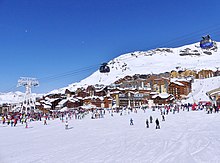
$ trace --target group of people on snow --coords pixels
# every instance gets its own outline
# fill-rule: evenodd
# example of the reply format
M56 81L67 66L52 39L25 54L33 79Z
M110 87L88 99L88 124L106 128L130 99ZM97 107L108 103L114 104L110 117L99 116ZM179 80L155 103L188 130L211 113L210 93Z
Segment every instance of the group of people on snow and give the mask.
M124 115L128 115L133 112L133 113L137 113L137 108L129 108L123 107L125 108L118 108L115 112L113 109L109 110L101 109L96 109L85 112L79 111L64 112L60 112L36 113L32 114L30 113L24 114L26 113L12 113L2 114L0 115L1 117L0 121L2 121L2 124L7 124L8 126L15 127L17 126L17 123L25 124L25 127L28 128L28 123L32 121L42 121L43 119L43 124L45 125L49 124L46 122L51 119L60 118L61 122L65 122L65 129L68 129L68 119L70 120L71 118L80 119L84 118L85 116L86 115L90 113L92 119L102 118L106 115L105 111L109 111L109 115L113 117L113 113L117 113L121 116ZM165 115L172 113L172 114L179 113L180 110L188 110L186 111L193 110L203 110L207 111L207 114L218 113L220 108L220 106L212 105L202 105L186 104L182 105L170 104L169 105L157 106L151 107L152 111L156 110L160 111L162 121L165 121ZM146 121L146 128L149 128L151 123L153 123L153 118L151 115L148 120L147 118ZM160 129L160 122L158 118L156 118L155 121L156 129ZM130 125L132 126L134 125L134 121L131 117L130 121ZM139 109L144 111L144 113L146 112L146 108L139 108ZM66 117L66 121L64 120Z
M156 129L160 129L160 126L158 118L157 117L155 121L156 127ZM147 118L146 121L146 128L149 128L149 122ZM131 117L130 121L130 125L134 125L133 119ZM150 123L153 123L153 119L151 115L150 118ZM163 114L162 117L162 121L165 121L165 118Z

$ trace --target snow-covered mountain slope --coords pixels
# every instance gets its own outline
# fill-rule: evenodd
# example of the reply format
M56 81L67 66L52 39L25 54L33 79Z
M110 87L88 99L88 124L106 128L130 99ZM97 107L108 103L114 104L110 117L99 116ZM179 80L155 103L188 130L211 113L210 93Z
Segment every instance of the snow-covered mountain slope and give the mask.
M24 99L24 93L18 91L16 92L2 93L0 93L0 104L7 103L18 103Z
M15 104L23 101L25 97L25 93L24 93L17 91L16 92L2 93L0 93L0 104L10 103L14 103ZM32 94L34 97L39 97L42 95Z
M123 77L127 75L142 74L149 74L153 73L156 74L165 72L169 72L173 70L188 69L198 70L205 69L209 69L216 70L216 67L220 67L220 42L216 42L216 48L209 50L203 50L199 47L199 43L184 46L177 48L160 48L152 50L146 51L138 51L130 53L124 54L108 62L108 66L110 67L111 71L108 73L99 73L99 69L90 76L80 82L71 84L67 87L52 91L51 93L57 93L64 92L66 88L73 91L80 87L85 87L89 85L101 84L108 85Z

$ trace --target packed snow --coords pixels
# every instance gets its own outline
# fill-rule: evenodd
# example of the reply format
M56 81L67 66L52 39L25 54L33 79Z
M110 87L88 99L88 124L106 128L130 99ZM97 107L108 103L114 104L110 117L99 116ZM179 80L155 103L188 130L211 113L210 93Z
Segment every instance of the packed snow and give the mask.
M198 163L219 162L220 158L219 152L220 146L220 136L219 113L207 114L204 110L198 111L181 111L174 114L170 112L165 118L165 121L161 121L161 116L159 111L147 110L144 114L143 110L138 110L137 113L130 113L124 112L122 116L115 113L111 116L107 111L104 118L96 119L91 119L89 114L83 119L79 120L73 119L69 120L69 129L65 130L65 122L62 123L59 119L48 121L48 125L43 125L43 121L32 122L28 122L30 128L25 128L23 124L19 124L15 127L0 124L0 131L1 135L0 144L0 163L6 163L12 162L15 163L57 163L55 162L72 163L77 162L84 163L107 163L118 162L122 163L137 162L168 163L175 163L179 162L188 163ZM149 128L145 128L145 121L151 114L153 118L153 123L151 123ZM160 121L161 129L155 129L155 120L157 117ZM128 125L131 117L135 125L132 126Z

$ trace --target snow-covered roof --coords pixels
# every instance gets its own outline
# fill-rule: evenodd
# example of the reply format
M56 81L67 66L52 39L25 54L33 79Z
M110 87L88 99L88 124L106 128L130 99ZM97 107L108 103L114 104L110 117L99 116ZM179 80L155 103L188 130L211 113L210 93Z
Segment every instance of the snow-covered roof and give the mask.
M119 94L121 92L119 91L112 91L114 92L110 92L110 94Z
M52 103L48 101L47 101L43 102L47 105L50 105L51 107Z
M150 95L158 94L158 92L150 92Z
M59 105L64 105L68 100L69 99L65 99L61 100L58 104Z
M186 77L182 78L172 78L171 77L170 82L176 82L174 81L180 82L181 81L186 82L190 82L192 79L192 77Z
M71 110L70 109L66 107L63 107L63 108L59 110L59 111L63 112Z
M159 98L165 99L173 95L166 93L160 93L158 94L157 94L151 97L154 98L161 97Z
M89 109L96 108L96 106L91 104L82 106L80 107L84 109Z
M41 105L41 103L37 102L35 102L35 105Z
M48 109L52 108L51 107L50 105L43 104L43 108Z
M97 99L104 100L104 98L99 96L88 96L84 98L84 100L89 99Z
M181 84L183 83L176 81L171 82L173 83L180 86L184 86L184 84Z

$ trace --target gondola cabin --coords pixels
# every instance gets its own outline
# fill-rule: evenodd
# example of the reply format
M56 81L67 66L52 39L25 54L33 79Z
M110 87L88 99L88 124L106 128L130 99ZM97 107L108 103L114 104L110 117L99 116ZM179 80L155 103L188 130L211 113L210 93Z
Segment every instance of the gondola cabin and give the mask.
M213 47L214 45L214 43L211 38L210 35L209 35L202 37L202 40L200 42L200 47L203 49L208 49Z
M100 67L99 71L101 72L99 73L109 73L110 71L110 69L108 65L106 64L108 63L103 63Z

